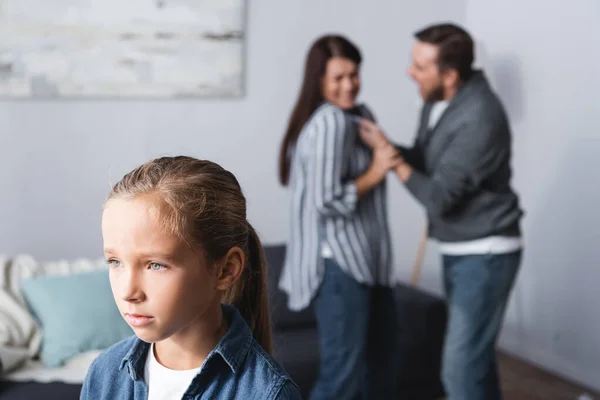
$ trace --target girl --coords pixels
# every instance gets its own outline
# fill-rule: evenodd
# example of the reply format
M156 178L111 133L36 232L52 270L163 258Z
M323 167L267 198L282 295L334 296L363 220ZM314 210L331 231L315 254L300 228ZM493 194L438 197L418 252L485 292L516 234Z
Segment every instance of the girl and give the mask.
M102 223L105 255L110 266L110 281L115 301L124 318L134 330L136 335L109 348L92 363L82 388L81 399L301 399L297 387L272 358L271 328L267 300L264 258L258 236L246 219L246 202L238 182L232 174L214 163L185 157L155 159L130 172L112 189L104 208Z
M361 62L360 50L342 36L324 36L315 42L308 53L303 84L282 145L280 156L280 181L290 186L291 196L290 214L291 229L280 287L289 294L289 307L293 310L305 309L313 300L319 330L321 363L320 374L311 394L311 399L354 399L361 394L367 398L380 399L394 398L395 362L396 319L392 287L394 283L387 215L385 175L400 162L397 151L388 144L371 149L362 144L358 135L358 122L362 118L373 119L366 106L357 104L356 99L360 89L359 69Z

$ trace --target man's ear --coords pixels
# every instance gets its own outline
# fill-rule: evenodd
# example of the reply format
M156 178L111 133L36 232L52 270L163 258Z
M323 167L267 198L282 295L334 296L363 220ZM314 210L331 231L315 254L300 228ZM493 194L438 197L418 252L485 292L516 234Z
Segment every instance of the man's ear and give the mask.
M233 247L228 252L221 260L219 264L220 264L217 270L217 289L224 291L230 288L240 278L245 266L245 255L242 249L238 247Z
M455 88L459 85L460 77L458 71L455 69L449 69L445 71L444 71L442 75L442 78L444 87L449 88Z

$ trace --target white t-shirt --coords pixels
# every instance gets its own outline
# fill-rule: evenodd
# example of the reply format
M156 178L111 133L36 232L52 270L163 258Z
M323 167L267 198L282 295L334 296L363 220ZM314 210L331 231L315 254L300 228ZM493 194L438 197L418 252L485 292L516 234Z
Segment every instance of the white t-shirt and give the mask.
M429 117L428 123L428 127L429 129L433 129L448 106L449 105L449 101L438 101L432 106Z
M154 354L154 344L151 344L145 365L144 374L144 379L148 387L148 400L181 400L186 390L187 390L195 376L199 373L201 368L180 371L176 370L172 370L165 367L158 362Z

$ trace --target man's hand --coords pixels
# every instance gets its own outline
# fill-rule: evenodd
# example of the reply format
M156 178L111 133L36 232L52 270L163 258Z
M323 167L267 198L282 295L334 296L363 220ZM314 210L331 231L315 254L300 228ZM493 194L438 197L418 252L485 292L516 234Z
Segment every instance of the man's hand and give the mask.
M389 141L380 127L371 121L363 118L360 122L359 129L359 133L361 139L365 145L372 149L389 145Z
M382 181L390 170L398 167L403 161L397 150L389 143L376 147L373 151L373 159L368 170L356 180L356 184L359 197L361 197Z

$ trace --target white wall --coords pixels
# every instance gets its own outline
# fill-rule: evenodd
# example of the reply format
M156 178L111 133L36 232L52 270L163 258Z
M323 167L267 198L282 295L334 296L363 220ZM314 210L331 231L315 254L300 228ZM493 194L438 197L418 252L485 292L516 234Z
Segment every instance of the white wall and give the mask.
M248 0L247 27L246 97L238 99L220 99L159 101L0 101L0 253L28 252L42 259L99 255L101 250L100 219L102 202L111 184L136 165L158 155L187 154L220 162L238 176L249 200L249 217L267 242L280 242L286 239L287 192L278 185L276 175L278 150L287 119L299 88L306 51L316 37L326 32L343 32L356 41L365 54L363 99L371 104L382 121L393 131L403 132L401 138L411 139L416 118L415 89L405 77L404 68L407 63L412 31L425 24L441 19L464 20L464 1L455 1L450 5L435 7L436 0L426 0L416 6L390 0L374 6L361 0L311 1ZM399 209L395 215L398 222L406 218ZM411 210L419 210L409 199L404 198ZM405 228L401 223L395 231L402 234ZM400 192L399 184L393 190Z
M526 242L525 258L508 314L501 343L506 349L564 375L600 390L600 248L596 245L600 234L600 181L596 173L600 148L600 26L600 3L596 0L575 0L567 5L561 0L524 2L513 0L500 2L467 0L467 26L479 42L481 63L488 71L511 116L514 133L514 151L515 185L521 195L526 214L523 222Z

